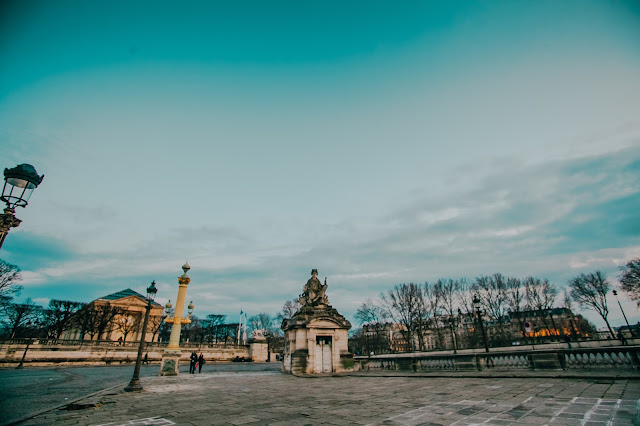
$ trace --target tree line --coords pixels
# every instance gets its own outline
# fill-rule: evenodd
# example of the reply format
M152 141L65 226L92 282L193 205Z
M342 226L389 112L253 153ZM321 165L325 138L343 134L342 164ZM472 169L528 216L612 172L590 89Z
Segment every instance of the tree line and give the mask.
M559 305L573 312L573 304L578 303L581 308L594 310L601 316L612 336L614 332L608 320L609 310L606 297L612 286L603 271L580 274L569 280L563 292L546 278L528 277L523 279L499 274L478 276L474 280L443 278L431 283L404 283L380 294L376 300L367 300L359 307L355 317L360 325L376 326L392 322L400 325L407 341L417 341L417 348L424 348L425 323L433 325L439 336L444 332L443 318L448 318L456 328L462 319L476 316L473 305L474 296L479 299L483 318L492 323L496 331L494 340L507 341L506 321L514 317L522 330L530 312L539 312L535 316L547 330L557 330L553 315L540 315ZM29 298L22 303L14 303L12 298L20 292L21 275L18 267L0 259L0 336L5 338L34 337L58 339L69 329L78 329L92 340L105 336L108 331L117 330L126 338L140 328L140 318L123 316L122 308L108 304L100 305L54 299L45 307L37 305ZM232 343L238 340L239 323L227 323L225 315L211 314L203 318L194 317L191 323L182 327L182 339L202 343ZM282 338L280 326L283 319L292 317L299 307L297 300L285 302L281 312L275 315L260 313L249 318L247 333L260 329L271 345L278 346ZM621 290L640 305L640 258L635 258L620 267ZM151 317L150 328L154 340L168 341L171 325L164 323L164 317ZM589 323L577 314L571 327L589 329ZM477 339L477 334L467 339Z
M125 342L138 332L142 324L142 317L127 315L127 310L109 303L99 304L53 299L45 306L38 305L32 299L27 299L22 303L14 303L13 298L22 290L20 268L0 259L0 338L36 338L61 339L66 331L76 330L81 339L96 340L106 339L112 331L120 332ZM283 318L291 317L298 307L297 301L287 301L283 307L282 312L274 315L262 312L248 318L246 330L239 327L239 322L228 322L225 314L209 314L202 318L193 315L191 323L182 325L181 334L181 341L202 344L233 344L238 342L239 333L246 333L247 338L256 330L262 330L269 345L275 349L281 346L282 335L280 327ZM150 316L148 329L152 336L152 341L169 341L171 325L164 320L173 315L173 309L160 316Z
M465 278L441 278L434 282L396 284L392 289L381 293L377 299L369 299L360 305L355 316L356 321L367 329L373 342L367 342L381 351L388 343L389 324L397 324L409 349L427 350L426 334L435 333L439 344L444 341L444 335L450 332L460 347L478 345L479 333L475 333L476 327L486 324L491 327L491 345L509 345L513 339L512 326L517 323L521 335L525 337L529 334L525 325L535 323L537 329L545 331L544 335L558 338L566 333L553 317L554 308L564 308L570 317L570 336L584 335L595 331L595 327L581 316L573 314L575 302L583 309L589 309L598 313L605 323L612 339L616 337L608 319L609 313L607 297L613 287L602 270L588 273L582 273L570 279L563 291L547 279L530 276L525 278L509 277L500 273L479 276L472 280ZM621 267L621 289L640 304L640 259L633 259ZM362 330L353 333L353 338L364 338ZM473 304L479 304L479 313ZM477 323L479 317L484 324ZM466 328L463 323L472 324ZM463 332L470 329L473 333Z

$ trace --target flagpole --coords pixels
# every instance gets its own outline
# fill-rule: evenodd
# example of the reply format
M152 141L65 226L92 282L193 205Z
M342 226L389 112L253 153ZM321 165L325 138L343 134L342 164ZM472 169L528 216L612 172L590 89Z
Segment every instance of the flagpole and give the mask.
M240 343L240 339L241 327L242 317L243 311L241 310L239 317L239 321L237 333L237 344L239 347Z
M246 346L247 338L247 316L246 311L244 315L243 334L243 344L245 344Z

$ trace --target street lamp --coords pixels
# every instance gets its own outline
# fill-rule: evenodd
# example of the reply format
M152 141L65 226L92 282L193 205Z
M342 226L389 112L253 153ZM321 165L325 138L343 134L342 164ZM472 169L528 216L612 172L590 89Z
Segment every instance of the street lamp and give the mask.
M453 353L457 355L457 347L456 336L454 330L454 325L455 321L453 315L451 315L449 319L449 324L451 333L453 349Z
M16 368L17 369L23 369L24 367L24 362L30 345L34 342L32 339L28 339L27 342L23 355L19 364ZM27 328L30 328L31 324L31 320L27 321Z
M476 310L478 318L478 320L482 335L485 348L486 352L489 352L489 350L483 322L482 317L482 312L480 308L480 300L478 296L474 294L473 303L474 307Z
M634 335L623 309L617 295L618 295L617 291L616 290L612 290L613 294L616 298L622 313L628 328L630 333L630 337L634 337Z
M128 385L123 390L127 392L140 392L143 388L140 382L139 377L142 357L142 353L144 348L146 332L152 302L157 292L155 285L155 279L147 289L147 301L148 301L145 314L138 351L136 363L132 379Z
M0 249L11 227L19 227L21 220L15 217L15 207L25 207L34 189L42 182L44 175L39 176L33 166L29 164L21 164L11 169L5 168L4 173L5 181L2 193L0 199L6 203L4 214L0 214Z

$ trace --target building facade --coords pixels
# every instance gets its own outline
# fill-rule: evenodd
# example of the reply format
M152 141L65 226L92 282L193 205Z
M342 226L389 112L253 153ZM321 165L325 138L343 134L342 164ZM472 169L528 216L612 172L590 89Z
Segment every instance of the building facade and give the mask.
M63 339L80 340L107 340L120 342L139 341L141 336L143 322L148 302L146 297L130 289L126 289L97 299L89 303L74 315L73 326L63 334ZM163 306L152 301L145 341L149 342L158 341L158 332L163 320Z

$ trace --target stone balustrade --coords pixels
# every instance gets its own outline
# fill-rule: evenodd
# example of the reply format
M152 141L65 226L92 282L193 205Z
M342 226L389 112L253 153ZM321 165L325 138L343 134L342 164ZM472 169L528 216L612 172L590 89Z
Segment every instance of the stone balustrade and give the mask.
M26 349L25 364L38 366L57 365L99 365L135 362L139 345L137 341L126 342L108 341L89 341L41 339L10 339L0 342L0 367L10 367L18 365ZM267 347L266 342L246 345L194 344L181 346L181 361L188 362L191 351L202 352L207 361L231 361L237 357L246 359L251 358L259 362L265 361L267 356L266 351L262 346ZM148 356L150 362L160 362L167 343L146 343L144 351Z
M358 356L354 357L356 371L370 371L399 370L421 372L456 371L475 371L552 370L603 370L640 371L640 346L621 346L617 347L516 351L503 351L456 354L442 354L430 355L426 353L409 353L377 355L364 357Z

